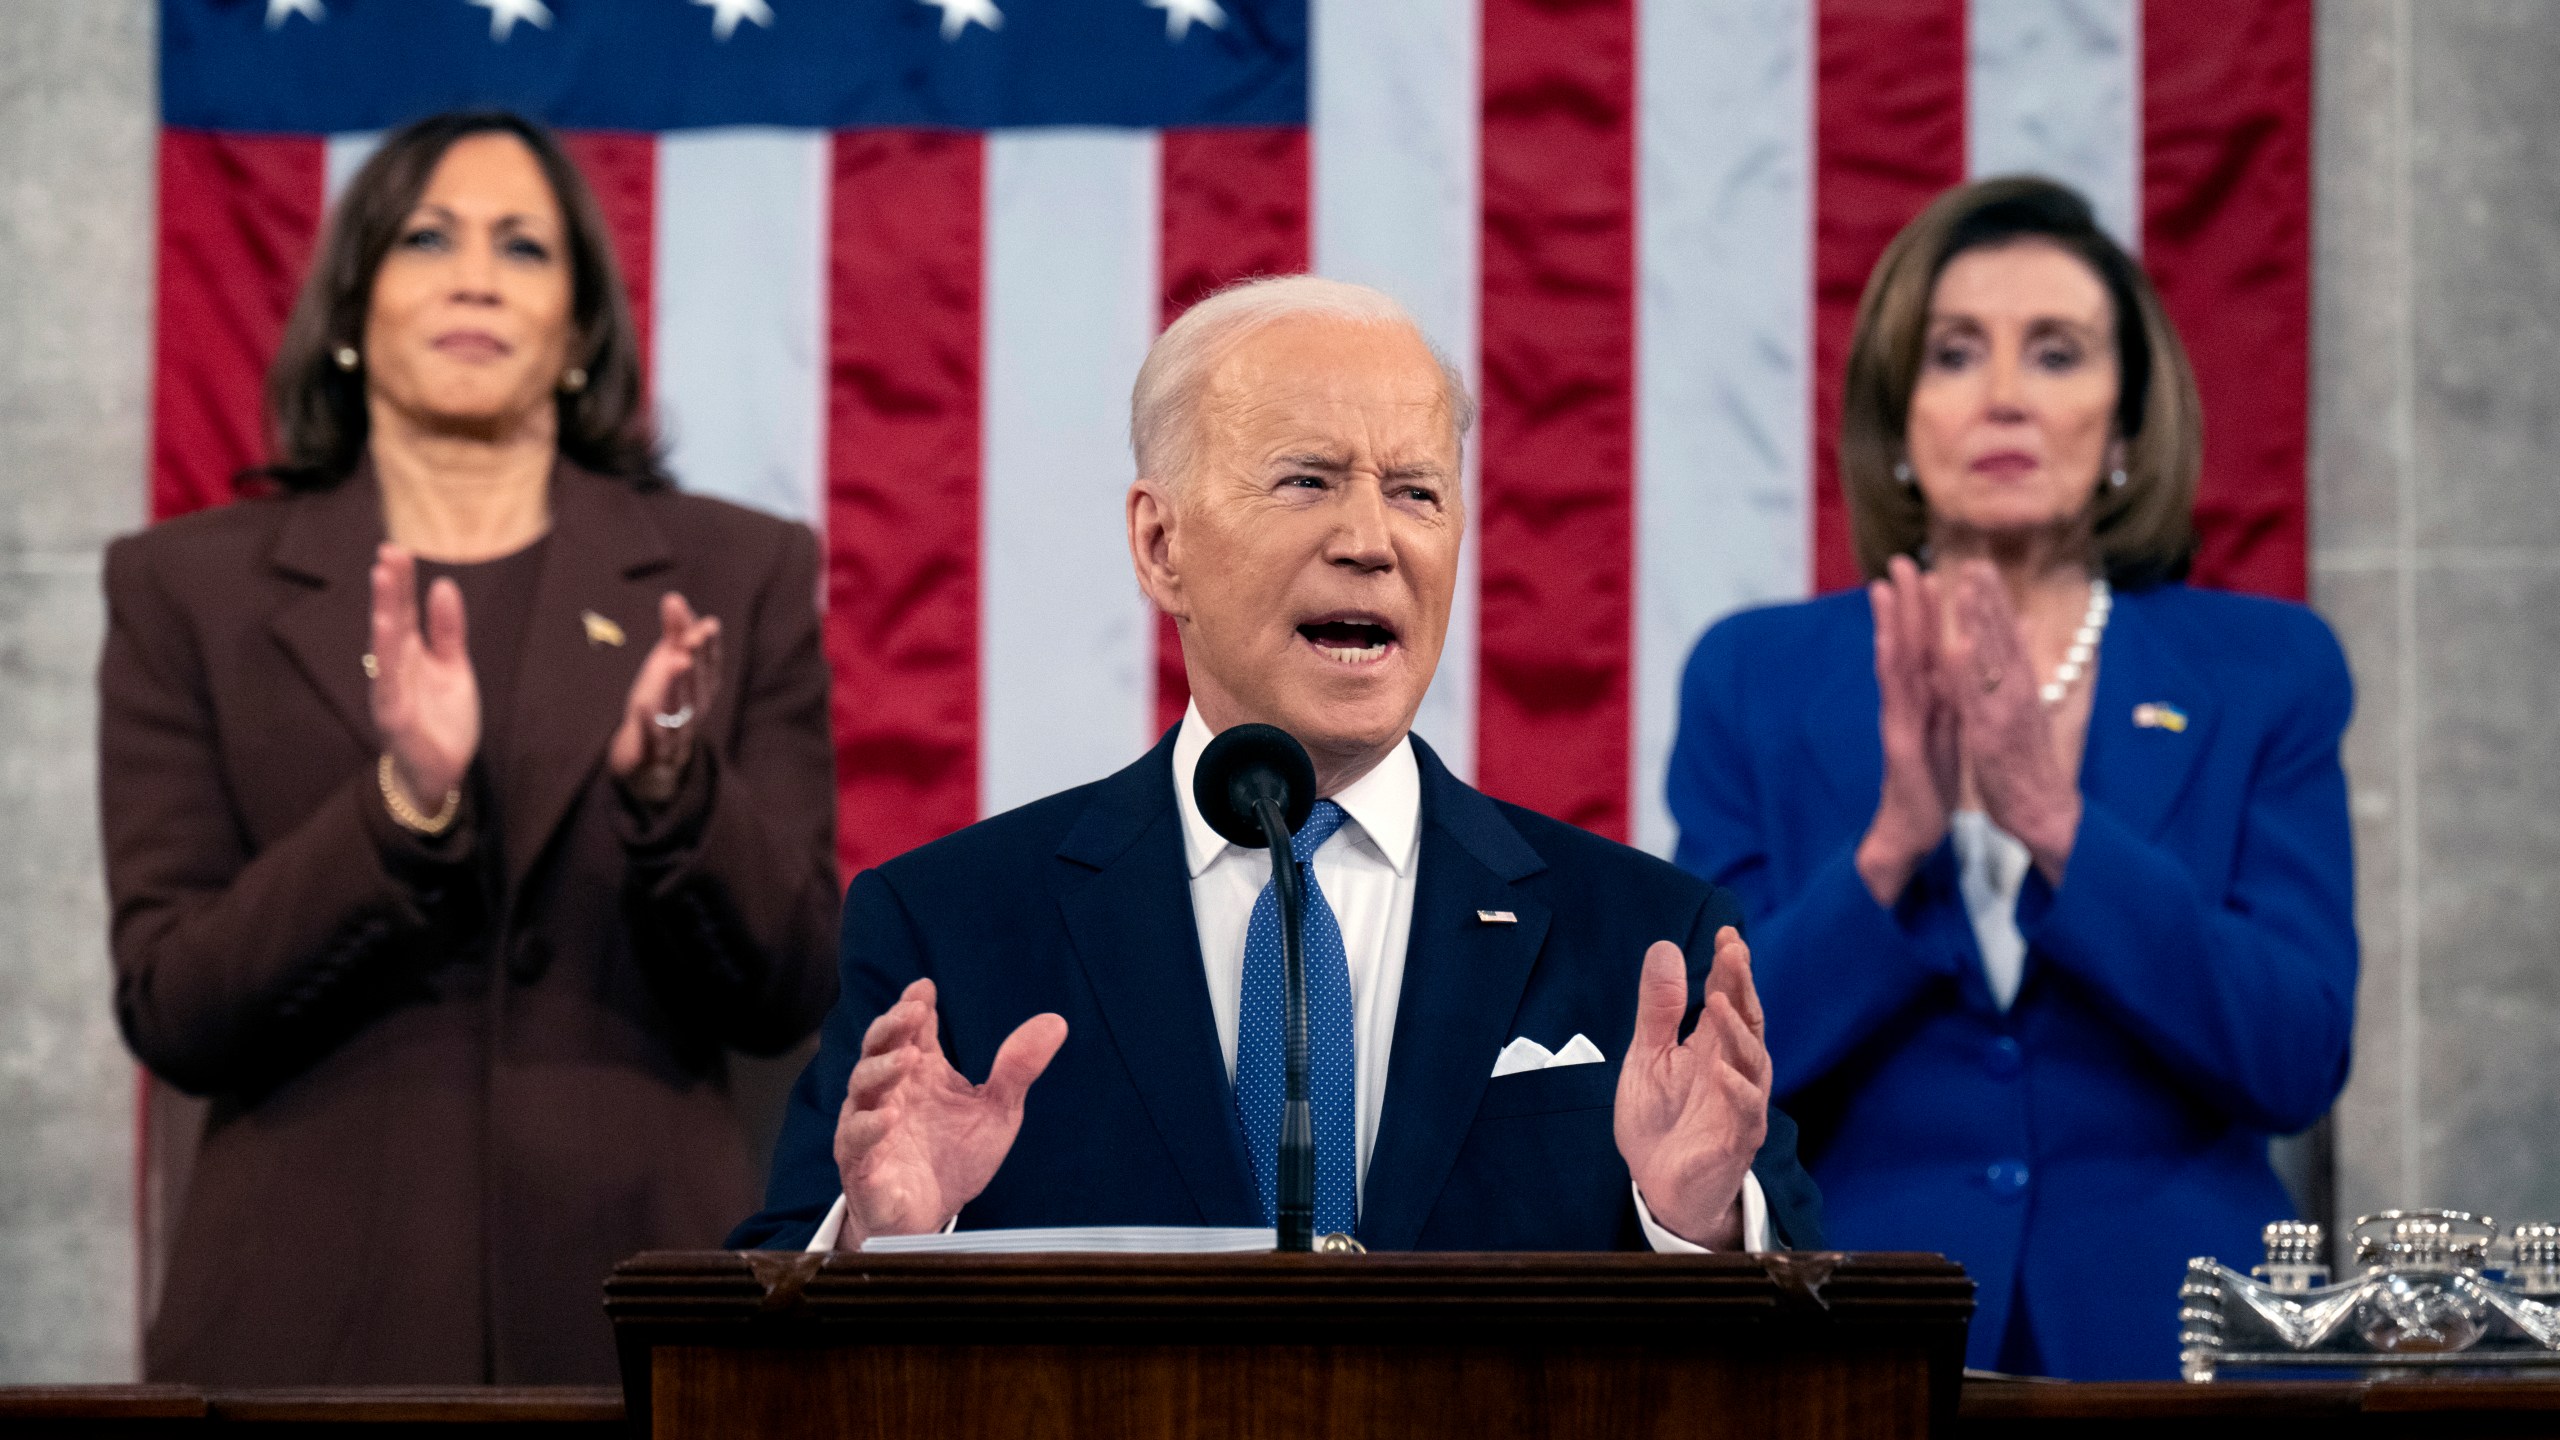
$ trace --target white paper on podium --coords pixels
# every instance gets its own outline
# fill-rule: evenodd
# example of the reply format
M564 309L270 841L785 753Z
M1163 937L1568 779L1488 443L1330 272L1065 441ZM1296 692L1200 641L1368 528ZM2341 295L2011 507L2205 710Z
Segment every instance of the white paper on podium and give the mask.
M1276 1250L1276 1230L1251 1228L1144 1226L1104 1226L969 1230L930 1234L874 1237L864 1242L862 1251L877 1254L1029 1254L1052 1253L1183 1254L1257 1253Z

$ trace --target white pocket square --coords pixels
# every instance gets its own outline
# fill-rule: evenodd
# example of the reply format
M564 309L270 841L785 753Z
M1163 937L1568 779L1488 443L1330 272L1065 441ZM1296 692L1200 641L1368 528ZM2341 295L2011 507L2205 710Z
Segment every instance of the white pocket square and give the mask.
M1499 1052L1490 1078L1498 1078L1516 1073L1602 1062L1604 1057L1596 1045L1581 1033L1576 1033L1562 1048L1552 1051L1525 1036L1516 1038Z

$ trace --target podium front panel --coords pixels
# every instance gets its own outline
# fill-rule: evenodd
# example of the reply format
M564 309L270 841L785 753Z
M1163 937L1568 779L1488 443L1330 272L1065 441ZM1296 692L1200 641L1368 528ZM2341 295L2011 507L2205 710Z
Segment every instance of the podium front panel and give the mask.
M1226 1436L1921 1436L1952 1417L1972 1289L1960 1269L1934 1256L1417 1255L1152 1257L813 1256L718 1253L643 1255L619 1268L608 1289L632 1417L655 1437Z

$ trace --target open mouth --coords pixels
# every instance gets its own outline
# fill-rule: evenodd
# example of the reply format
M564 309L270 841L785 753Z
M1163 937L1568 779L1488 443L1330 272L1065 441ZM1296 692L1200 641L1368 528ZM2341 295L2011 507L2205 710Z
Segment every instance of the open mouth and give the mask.
M1383 659L1395 643L1395 634L1389 626L1366 619L1329 619L1299 625L1298 632L1324 657L1344 665L1360 665Z

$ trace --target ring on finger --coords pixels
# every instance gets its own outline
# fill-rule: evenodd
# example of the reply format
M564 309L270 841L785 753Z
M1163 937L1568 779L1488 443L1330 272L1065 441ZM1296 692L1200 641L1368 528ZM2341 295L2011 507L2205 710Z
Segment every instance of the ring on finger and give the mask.
M694 708L688 704L675 711L658 713L653 718L655 724L660 728L671 731L679 730L690 724L694 717Z

